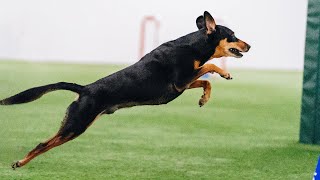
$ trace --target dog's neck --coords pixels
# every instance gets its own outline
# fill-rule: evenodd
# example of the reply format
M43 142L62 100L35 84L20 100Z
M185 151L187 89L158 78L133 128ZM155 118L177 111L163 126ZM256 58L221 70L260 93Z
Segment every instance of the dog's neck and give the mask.
M219 56L214 56L216 48L219 44L219 39L217 38L212 39L214 40L209 41L208 34L207 36L206 31L204 28L189 34L185 36L186 43L190 46L197 52L196 57L200 62L200 65L202 65L212 58L216 58Z

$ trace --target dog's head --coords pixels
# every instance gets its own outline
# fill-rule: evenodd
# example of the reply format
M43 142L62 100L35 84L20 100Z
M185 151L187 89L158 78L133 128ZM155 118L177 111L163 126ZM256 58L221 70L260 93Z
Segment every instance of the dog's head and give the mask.
M240 52L248 52L250 48L250 45L241 40L236 37L233 31L226 27L220 25L216 25L214 18L213 18L209 12L205 11L203 16L200 16L196 19L196 23L199 30L201 29L205 29L205 32L208 38L208 42L215 42L215 49L214 54L210 57L212 58L227 57L233 57L240 58L243 56Z

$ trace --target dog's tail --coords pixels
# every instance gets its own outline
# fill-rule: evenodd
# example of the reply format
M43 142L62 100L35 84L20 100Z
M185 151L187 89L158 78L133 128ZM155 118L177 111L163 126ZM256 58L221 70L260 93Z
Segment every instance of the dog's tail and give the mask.
M74 83L60 82L59 83L51 84L43 86L35 87L24 91L8 98L4 99L0 101L0 105L7 105L18 104L27 103L35 100L40 98L43 95L49 92L57 90L67 90L75 92L79 94L83 91L84 86L79 85Z

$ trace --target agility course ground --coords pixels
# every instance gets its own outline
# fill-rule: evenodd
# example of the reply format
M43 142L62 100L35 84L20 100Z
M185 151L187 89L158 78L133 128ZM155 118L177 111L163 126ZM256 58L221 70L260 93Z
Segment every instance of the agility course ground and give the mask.
M273 179L311 179L320 150L319 146L298 144L300 120L302 73L296 72L231 70L234 79L229 81L219 78L212 81L212 98L204 107L199 108L197 104L202 93L201 89L190 90L169 104L161 106L143 106L120 110L111 115L104 115L97 121L80 137L70 142L52 150L38 157L24 167L14 171L9 167L13 161L21 158L36 145L56 133L62 120L66 108L75 98L75 94L65 91L58 91L47 95L37 101L22 105L0 107L0 179L139 179ZM87 84L118 70L125 66L46 64L19 62L0 62L0 99L9 96L31 87L60 81L75 82L81 84Z

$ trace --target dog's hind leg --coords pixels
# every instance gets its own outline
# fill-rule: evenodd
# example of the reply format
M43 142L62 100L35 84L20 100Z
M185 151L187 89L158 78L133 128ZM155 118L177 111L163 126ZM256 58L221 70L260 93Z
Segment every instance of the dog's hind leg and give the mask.
M189 89L202 87L203 89L203 96L202 94L200 101L199 99L199 104L201 108L210 98L211 92L211 85L209 81L205 80L197 80L193 82L189 87Z
M63 144L77 137L81 134L92 124L95 119L99 116L100 112L97 111L93 101L88 98L80 98L79 100L72 103L69 107L66 114L65 118L62 123L61 127L57 134L48 140L38 145L31 151L22 159L12 164L12 168L14 169L18 167L21 167L25 165L34 158L39 155L55 147Z

